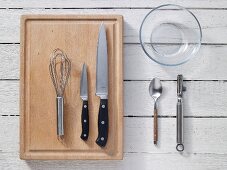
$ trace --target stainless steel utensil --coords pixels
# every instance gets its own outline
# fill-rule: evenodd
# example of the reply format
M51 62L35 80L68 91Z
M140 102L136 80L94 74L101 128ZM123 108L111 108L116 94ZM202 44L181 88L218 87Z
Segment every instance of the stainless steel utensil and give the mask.
M178 75L177 78L177 114L176 118L177 124L177 140L176 138L177 142L176 149L178 151L182 151L184 150L183 139L183 116L184 118L183 113L183 92L186 91L186 87L183 86L183 77L182 75Z
M71 63L69 59L68 59L66 55L63 51L59 49L55 49L50 59L50 63L49 67L50 75L54 85L57 97L56 99L57 109L57 134L59 138L62 138L64 135L64 127L63 123L64 109L64 101L63 94L64 96L65 87L67 83L70 73L71 67Z
M101 24L99 32L98 42L97 51L97 55L96 74L96 95L100 97L100 103L98 119L98 139L97 137L96 142L100 147L104 147L106 145L108 137L108 63L107 44L106 33L104 24Z
M86 140L88 139L89 131L89 118L88 101L88 94L87 77L87 71L86 64L83 64L83 67L81 75L80 88L80 96L83 101L81 117L82 131L81 136L80 136L82 140Z
M157 101L161 95L162 93L162 86L160 80L158 78L154 78L151 82L149 88L149 92L151 96L154 100L154 144L157 144L158 138L158 116L157 105Z

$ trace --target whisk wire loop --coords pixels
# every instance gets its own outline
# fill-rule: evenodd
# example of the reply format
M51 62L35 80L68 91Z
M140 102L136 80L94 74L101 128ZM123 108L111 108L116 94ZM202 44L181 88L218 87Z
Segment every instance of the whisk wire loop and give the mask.
M71 69L71 63L67 56L63 51L58 48L54 50L52 55L50 59L50 63L49 68L52 81L55 88L55 89L57 96L63 96L65 89L65 87L67 83L70 73Z

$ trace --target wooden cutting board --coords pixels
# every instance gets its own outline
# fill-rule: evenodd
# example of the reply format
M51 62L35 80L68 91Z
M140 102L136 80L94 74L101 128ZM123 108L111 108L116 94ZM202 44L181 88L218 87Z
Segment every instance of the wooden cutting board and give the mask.
M123 81L122 36L123 20L122 16L116 15L27 15L21 17L21 61L20 66L21 70L20 79L20 159L122 159L123 147ZM105 25L107 34L108 52L109 96L109 135L107 144L104 148L100 148L95 142L98 134L98 123L99 97L95 96L96 73L96 59L98 34L100 25L103 21ZM49 73L49 61L52 53L55 48L60 48L66 53L72 64L71 75L65 90L64 117L64 125L65 133L63 143L57 139L56 95ZM83 63L87 63L88 77L89 105L89 139L85 142L80 138L81 132L81 119L82 101L80 97L80 79Z

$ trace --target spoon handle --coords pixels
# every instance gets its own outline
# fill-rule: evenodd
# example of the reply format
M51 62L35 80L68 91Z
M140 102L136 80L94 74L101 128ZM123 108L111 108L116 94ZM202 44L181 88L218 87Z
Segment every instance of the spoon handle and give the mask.
M153 128L154 132L154 137L153 135L154 140L154 144L156 145L158 140L158 114L156 105L155 103L154 110L154 130Z

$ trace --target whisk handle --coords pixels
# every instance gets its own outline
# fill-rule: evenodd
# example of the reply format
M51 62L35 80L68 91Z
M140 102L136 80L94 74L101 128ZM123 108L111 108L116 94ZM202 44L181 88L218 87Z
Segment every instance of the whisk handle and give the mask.
M56 98L57 108L57 135L61 137L62 136L64 135L64 131L63 120L63 115L64 111L63 107L64 103L64 98L62 97L58 97Z

